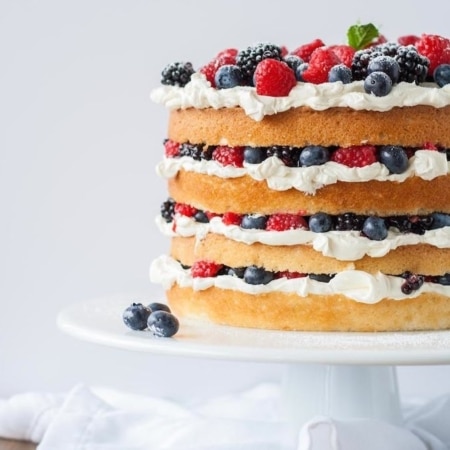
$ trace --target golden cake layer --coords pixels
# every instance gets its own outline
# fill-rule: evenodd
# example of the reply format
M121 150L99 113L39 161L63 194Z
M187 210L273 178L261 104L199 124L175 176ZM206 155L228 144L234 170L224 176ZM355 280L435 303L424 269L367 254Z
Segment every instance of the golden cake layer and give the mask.
M413 107L397 107L385 112L359 110L355 111L349 108L332 108L322 111L317 111L306 107L294 108L278 114L265 116L262 121L256 121L246 115L242 108L202 109L189 108L182 110L174 110L170 114L168 137L177 142L203 143L208 145L253 146L285 145L292 146L320 145L325 146L347 146L364 144L381 145L396 145L419 148L427 141L442 147L450 147L450 106L439 108L428 106L415 106Z

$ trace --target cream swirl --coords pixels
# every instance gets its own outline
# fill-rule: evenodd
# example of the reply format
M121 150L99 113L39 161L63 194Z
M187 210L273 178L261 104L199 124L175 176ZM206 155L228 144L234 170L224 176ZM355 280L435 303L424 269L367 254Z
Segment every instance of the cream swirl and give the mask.
M230 276L222 276L206 278L192 278L189 269L183 269L179 263L171 257L164 255L152 262L150 269L150 280L155 283L162 284L165 289L169 289L175 283L182 287L189 287L195 290L203 290L213 287L228 290L233 290L255 295L273 292L294 293L302 297L309 295L329 295L340 294L355 301L368 304L375 304L384 299L401 300L406 300L417 297L424 293L433 293L450 297L450 287L435 283L425 282L420 289L408 295L402 293L401 286L404 281L401 277L391 276L380 273L372 274L363 271L355 270L344 271L337 274L331 279L329 283L319 282L308 277L292 279L280 278L272 281L265 285L251 285L236 277Z
M403 174L390 174L386 166L380 163L374 163L368 166L351 168L344 165L330 161L322 165L294 168L285 166L281 160L275 156L270 157L259 164L244 164L243 169L231 166L223 166L215 161L196 161L189 157L173 158L166 158L158 164L156 168L158 175L167 178L174 177L180 169L225 178L235 178L247 175L258 181L265 180L269 188L279 191L283 191L293 188L306 193L313 194L323 186L333 184L338 181L349 182L366 182L371 180L401 182L411 177L416 176L426 180L430 180L450 173L450 162L447 161L445 153L419 149L409 161L408 169Z
M340 82L317 84L299 82L286 97L273 97L258 95L253 87L243 86L227 89L213 89L203 74L195 73L188 84L183 88L176 86L162 86L152 91L151 98L154 102L165 105L169 109L178 109L195 108L199 109L210 108L218 109L222 108L241 107L248 116L257 121L263 120L264 116L279 113L297 107L306 106L319 111L335 107L346 107L356 110L387 111L395 107L408 107L420 105L427 105L438 108L450 105L450 84L440 88L434 83L417 84L402 82L394 86L390 94L384 97L378 97L365 93L362 81L345 84Z

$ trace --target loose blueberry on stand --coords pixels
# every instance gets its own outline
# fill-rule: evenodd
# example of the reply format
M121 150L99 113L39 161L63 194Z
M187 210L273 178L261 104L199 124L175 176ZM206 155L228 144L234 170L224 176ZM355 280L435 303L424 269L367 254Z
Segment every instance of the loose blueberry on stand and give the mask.
M369 216L365 221L363 225L362 231L366 237L372 240L380 241L385 239L388 233L385 221L382 218L374 216Z
M407 169L409 164L408 156L402 147L396 146L382 146L379 153L380 162L386 166L391 173L396 174L404 173Z
M163 310L161 311L171 312L171 311L168 305L164 303L157 302L153 302L148 305L148 308L150 308L152 312L158 311Z
M179 329L179 321L172 313L161 310L152 312L148 318L147 325L149 330L154 336L159 337L170 337L176 334Z
M366 93L372 94L378 97L382 97L388 95L392 88L392 81L390 77L384 72L376 71L368 75L364 81L364 88Z
M152 311L149 307L145 306L141 303L133 303L125 309L122 316L124 322L126 326L133 330L143 330L147 328L147 321Z

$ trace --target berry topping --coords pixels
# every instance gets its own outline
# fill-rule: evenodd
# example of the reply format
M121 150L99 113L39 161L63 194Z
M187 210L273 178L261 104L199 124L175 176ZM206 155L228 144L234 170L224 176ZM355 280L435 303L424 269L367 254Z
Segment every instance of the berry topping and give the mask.
M174 212L188 217L194 217L198 210L194 207L187 204L181 203L176 203L174 207Z
M211 61L200 69L200 73L204 74L207 79L210 83L212 87L216 87L216 74L221 67L227 65L234 65L236 62L237 49L228 49L221 52Z
M287 96L297 82L294 71L284 62L273 59L265 59L258 64L254 73L254 84L256 88L256 94L277 97Z
M195 261L191 268L191 273L192 277L204 278L216 276L218 272L222 269L222 265L213 262L200 260L202 261Z
M254 266L250 266L245 269L243 278L246 283L254 285L267 284L274 279L274 273L270 271L267 271L263 268L258 267Z
M239 147L217 146L212 154L212 159L218 162L224 166L228 166L230 165L236 167L243 167L244 156L243 155L244 147Z
M384 55L382 56L378 56L370 60L367 69L368 74L379 71L379 72L383 72L388 75L391 79L393 84L398 81L400 74L400 67L397 61L393 57Z
M333 223L332 217L328 214L321 212L314 214L310 217L309 222L309 227L311 231L318 233L328 232L332 229Z
M450 63L450 39L448 39L438 35L423 34L416 43L416 48L420 54L428 58L430 63L429 66L428 73L431 77L438 65Z
M352 146L344 148L339 148L332 153L330 160L345 165L349 167L363 167L377 162L376 147L369 145L363 145L361 146Z
M315 40L309 43L300 46L290 53L297 56L301 58L301 59L306 62L310 62L309 61L313 52L318 48L325 46L324 42L320 39L315 39Z
M165 85L170 85L183 87L189 82L194 71L192 64L188 62L175 62L169 64L163 69L161 83Z
M349 68L351 68L353 58L355 53L355 49L348 45L334 45L329 47L329 49L333 51L339 59L341 62L343 64Z
M266 225L266 231L281 231L297 229L307 229L308 227L306 220L301 215L295 214L272 214L268 219Z
M226 225L240 225L242 220L242 215L231 212L227 212L223 214L222 218L222 222Z
M153 312L158 311L163 310L161 311L171 312L171 311L168 305L164 303L157 302L153 302L148 305L148 308Z
M372 240L380 241L386 238L388 233L386 224L385 220L379 217L373 216L369 216L364 222L362 230L363 234L367 237Z
M347 84L352 82L352 72L350 68L343 64L339 64L337 65L332 67L328 75L328 81L331 82L337 82L339 81L343 83L343 84Z
M227 89L235 87L243 84L243 78L241 70L238 66L234 65L223 65L216 71L214 80L215 82L215 86L219 89Z
M246 84L253 85L253 76L257 66L260 62L266 59L272 59L280 61L282 60L282 49L276 45L268 43L261 43L256 45L247 47L247 49L239 51L236 58L236 65L240 67Z
M437 67L433 73L433 77L438 86L442 87L448 84L450 84L450 64L442 64L438 66Z
M378 97L382 97L388 95L392 88L392 81L390 77L386 73L377 71L369 74L364 81L364 89L366 93L374 95Z
M176 157L180 155L180 144L169 139L166 139L164 142L165 152L165 156L171 158Z
M402 173L406 171L409 163L407 154L402 147L396 146L382 146L379 152L380 162L382 163L389 169L390 173L398 174Z
M147 320L150 315L152 311L149 307L145 306L141 303L133 303L125 309L122 316L123 320L126 326L133 330L143 330L147 328Z
M264 215L256 214L247 214L242 217L242 220L240 226L245 229L265 229L267 223L268 217Z
M244 161L249 164L258 164L264 161L267 157L268 156L265 148L263 147L245 147L244 152Z
M306 166L321 165L326 163L329 159L329 152L326 147L318 146L306 146L301 152L299 158L299 162L301 166Z
M179 322L177 318L171 313L163 310L159 310L151 313L147 321L147 325L149 330L154 336L159 337L171 337L177 333L179 329Z
M304 61L299 56L293 55L288 55L284 57L283 60L294 72L295 73L298 67L302 64L304 64Z
M419 36L415 35L406 35L399 37L397 40L400 45L405 46L411 45L415 46L418 40L420 39Z
M337 55L333 51L328 48L324 47L318 47L312 54L310 59L308 68L303 72L302 77L304 81L309 82L316 84L324 83L328 81L328 74L333 66L340 64L341 62Z

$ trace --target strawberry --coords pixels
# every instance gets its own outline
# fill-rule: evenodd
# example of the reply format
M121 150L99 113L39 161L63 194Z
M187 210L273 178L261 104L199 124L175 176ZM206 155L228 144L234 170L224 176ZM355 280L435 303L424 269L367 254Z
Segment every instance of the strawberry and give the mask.
M222 218L222 222L226 225L241 225L242 215L231 212L227 212L223 214Z
M450 64L450 40L441 36L437 35L422 34L420 38L416 43L416 47L418 52L429 59L430 63L428 71L428 75L432 76L436 67L442 64Z
M316 39L311 42L300 46L290 53L299 57L305 62L309 62L310 58L312 54L317 48L325 46L324 42L320 39Z
M200 69L200 73L204 74L210 83L212 87L216 87L215 84L215 75L218 69L224 65L234 65L236 62L237 49L229 48L231 49L226 49L218 53L214 59Z
M297 229L309 229L306 220L301 215L293 214L274 214L269 217L266 224L266 231L281 231Z
M231 165L237 167L243 167L244 156L243 151L244 153L244 147L235 147L221 146L217 146L214 150L212 154L212 159L218 162L224 166Z
M363 145L359 146L352 146L345 148L339 148L332 153L330 159L335 162L340 163L349 167L363 167L377 162L377 151L375 146L369 145Z
M179 156L180 154L180 144L176 142L169 139L166 139L164 142L165 152L165 156L169 158L173 158Z
M187 204L181 203L176 203L174 207L174 212L188 217L192 217L199 211L195 208Z
M223 266L223 265L208 261L195 261L191 268L191 273L192 277L197 278L202 278L213 277L217 275L217 274Z
M401 45L405 46L410 45L414 45L414 47L419 39L419 37L415 35L405 35L398 38L398 43Z
M254 82L257 94L267 96L278 97L287 96L297 82L294 72L286 63L273 59L265 59L256 66L256 69L254 75Z
M348 45L335 45L328 47L328 48L334 52L341 62L342 63L351 69L353 57L355 53L355 49Z
M312 54L310 59L308 68L303 72L302 77L304 81L309 82L316 84L324 83L328 81L328 74L332 67L340 63L341 62L337 55L330 49L326 47L319 47Z

